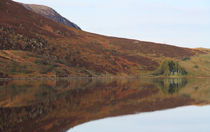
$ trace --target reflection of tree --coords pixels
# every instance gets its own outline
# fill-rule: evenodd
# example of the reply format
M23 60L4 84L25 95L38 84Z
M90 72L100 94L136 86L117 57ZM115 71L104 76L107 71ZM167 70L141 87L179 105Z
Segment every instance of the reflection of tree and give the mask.
M156 84L158 84L158 85L161 89L163 92L164 93L169 94L173 94L179 92L180 89L184 87L185 87L188 82L186 78L169 78L165 79L155 79Z

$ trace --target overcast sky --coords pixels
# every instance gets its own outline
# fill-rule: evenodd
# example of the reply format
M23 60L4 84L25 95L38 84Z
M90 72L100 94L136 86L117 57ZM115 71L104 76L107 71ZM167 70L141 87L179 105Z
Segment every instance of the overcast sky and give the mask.
M105 35L112 36L136 39L140 40L171 44L184 47L201 47L210 48L210 0L84 0L18 0L14 0L16 1L26 3L46 5L52 7L59 13L71 21L72 21L81 27L84 31L92 32Z

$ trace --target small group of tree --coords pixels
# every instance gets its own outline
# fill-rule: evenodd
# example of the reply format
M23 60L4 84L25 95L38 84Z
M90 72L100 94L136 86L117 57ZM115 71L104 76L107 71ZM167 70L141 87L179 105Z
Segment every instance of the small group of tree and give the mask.
M164 61L163 61L158 69L154 74L157 75L174 76L185 75L187 75L187 71L182 67L179 65L179 63L172 60L166 60Z

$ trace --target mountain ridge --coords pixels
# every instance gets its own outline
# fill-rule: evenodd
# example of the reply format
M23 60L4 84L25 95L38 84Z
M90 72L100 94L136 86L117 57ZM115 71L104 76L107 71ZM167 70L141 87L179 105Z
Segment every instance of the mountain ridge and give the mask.
M63 24L74 28L80 30L82 29L79 26L65 18L58 13L53 9L47 6L42 5L30 4L25 4L21 3L25 8L36 13L41 15L47 18L52 20Z

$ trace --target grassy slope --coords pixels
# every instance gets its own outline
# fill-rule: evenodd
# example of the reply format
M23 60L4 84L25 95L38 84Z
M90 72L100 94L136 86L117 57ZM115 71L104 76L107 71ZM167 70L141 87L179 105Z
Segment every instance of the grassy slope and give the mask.
M190 49L148 42L118 38L104 36L81 31L68 27L45 18L39 15L29 11L20 5L9 0L0 0L0 48L0 77L11 76L11 77L38 76L98 76L121 75L139 75L151 73L158 68L162 60L167 59L180 60L184 58L200 54L204 54L204 51L199 49ZM14 70L13 66L19 66Z
M210 75L210 53L208 50L207 54L202 54L191 57L189 59L185 60L181 60L180 63L184 68L188 70L188 75L191 76L199 76L203 77L208 76Z

